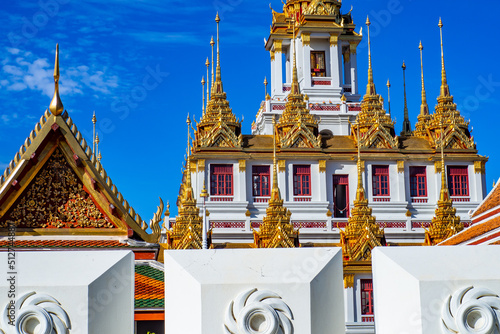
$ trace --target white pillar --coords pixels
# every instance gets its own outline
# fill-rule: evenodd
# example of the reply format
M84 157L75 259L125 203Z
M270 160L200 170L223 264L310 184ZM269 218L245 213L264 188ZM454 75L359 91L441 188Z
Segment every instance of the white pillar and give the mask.
M282 61L282 40L275 40L274 43L275 58L274 63L274 70L272 79L273 93L279 95L283 93L282 89L283 85Z
M355 44L351 44L350 66L351 88L351 93L354 94L358 94L357 70L357 45Z
M305 38L307 42L308 40L308 44L304 44L300 39L297 39L297 53L300 48L301 50L300 54L302 55L300 60L300 64L302 64L302 68L301 75L299 75L299 78L304 77L303 84L303 88L312 88L311 69L311 65L310 60L311 54L310 39L310 35L309 38Z
M234 195L236 201L248 201L247 197L247 193L246 170L246 160L240 160L237 166L236 176L237 182L233 183Z
M338 40L338 35L330 35L330 65L331 77L332 79L331 84L332 88L337 88L341 87L341 79L340 75L341 71L341 51L339 51Z

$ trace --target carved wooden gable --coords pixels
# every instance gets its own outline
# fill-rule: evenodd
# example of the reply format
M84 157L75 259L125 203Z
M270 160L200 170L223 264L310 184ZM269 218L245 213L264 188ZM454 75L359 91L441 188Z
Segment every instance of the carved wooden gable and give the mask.
M60 149L56 148L35 177L10 209L0 220L0 227L6 227L10 224L15 224L17 228L116 228L109 218L105 216L101 210L95 204L82 183L64 157Z

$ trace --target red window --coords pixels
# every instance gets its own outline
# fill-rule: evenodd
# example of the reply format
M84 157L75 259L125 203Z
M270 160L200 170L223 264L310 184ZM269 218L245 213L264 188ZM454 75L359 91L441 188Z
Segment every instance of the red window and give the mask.
M233 165L224 165L211 165L211 195L233 195Z
M339 218L349 218L349 196L348 179L348 175L333 175L333 183L334 191L333 196L334 212L334 217Z
M270 166L252 166L252 178L253 196L270 196Z
M310 165L294 165L293 170L294 194L296 196L311 196L310 179L311 179L310 174Z
M389 170L388 166L384 166L374 165L372 174L373 186L373 196L390 196L389 189Z
M469 196L468 177L468 166L448 166L448 185L451 196Z
M362 279L360 283L361 283L361 311L362 315L374 315L373 292L373 284L372 279Z
M427 197L426 180L426 167L410 167L410 193L411 197Z

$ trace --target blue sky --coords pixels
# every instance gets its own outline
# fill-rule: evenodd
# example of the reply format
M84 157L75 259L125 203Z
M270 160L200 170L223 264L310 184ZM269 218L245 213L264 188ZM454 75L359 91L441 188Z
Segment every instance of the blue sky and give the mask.
M143 219L149 220L155 211L159 196L172 204L171 213L176 214L175 203L179 188L186 144L186 116L188 112L199 120L201 113L201 77L206 74L205 60L210 54L209 38L217 32L214 18L217 11L221 13L221 59L224 88L236 117L244 117L243 132L249 134L251 125L264 94L263 79L270 76L269 53L264 50L264 38L268 38L271 19L269 0L213 0L208 1L150 0L135 1L115 0L42 0L38 1L3 1L0 7L0 33L3 42L0 46L0 169L5 168L48 106L53 92L53 67L55 44L60 43L61 97L65 107L90 143L92 135L91 112L96 111L104 166L118 188ZM386 80L391 79L391 101L392 117L397 119L397 133L401 130L403 115L403 96L401 65L405 59L410 119L414 127L420 104L420 62L418 44L421 39L424 46L424 61L427 96L431 111L439 94L440 76L440 52L438 20L441 16L444 23L445 56L450 90L464 117L470 120L479 153L490 157L487 167L487 185L490 190L493 180L500 178L500 166L493 132L499 121L500 87L499 49L496 22L500 4L496 1L481 2L479 6L464 0L450 1L384 0L343 0L343 12L347 12L353 4L353 15L358 31L370 14L374 76L378 92L387 97ZM367 50L364 44L358 48L359 80L361 88L366 86ZM281 11L281 1L271 0L273 8Z

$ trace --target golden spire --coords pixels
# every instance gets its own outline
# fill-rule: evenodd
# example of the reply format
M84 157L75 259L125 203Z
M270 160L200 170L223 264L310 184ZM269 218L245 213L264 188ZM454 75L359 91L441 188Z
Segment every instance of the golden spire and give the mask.
M390 89L391 85L389 79L387 81L386 87L387 85L388 91L388 114L391 115L390 100Z
M215 19L215 21L217 24L217 62L216 69L215 80L212 85L212 91L211 95L215 94L214 93L214 92L219 94L223 93L223 88L221 78L220 56L219 35L219 22L221 21L218 12Z
M265 96L267 100L267 87L268 83L267 78L266 76L263 83L265 87Z
M275 117L273 114L273 184L270 197L266 211L266 216L263 217L263 222L260 227L260 231L254 231L254 244L256 248L276 248L280 247L285 248L293 248L298 242L298 232L294 229L293 225L290 221L291 212L283 205L278 185L277 174L276 141L276 124Z
M280 192L279 190L277 176L277 168L276 147L276 122L274 114L273 116L272 124L273 126L273 183L270 202L271 201L277 201L281 200Z
M292 77L291 90L290 94L293 95L299 95L300 91L298 82L298 78L296 62L295 38L295 16L292 21L293 25L293 41L292 39L293 45L293 73Z
M440 17L438 25L440 29L441 49L441 58L442 68L441 79L442 83L441 84L441 88L440 97L446 97L450 96L449 89L449 85L448 87L447 80L445 66L444 57L443 36L443 30L442 32L443 24L441 19Z
M97 119L96 118L95 112L94 110L92 119L93 127L93 151L92 151L95 156L96 153L96 147L95 143L96 135L96 123Z
M207 68L207 87L206 91L207 95L207 103L210 98L209 89L209 81L208 83L209 77L209 69L210 63L208 58L208 56L205 64Z
M426 94L424 80L423 61L423 46L421 41L420 40L419 48L420 52L421 67L421 71L422 91L422 101L420 113L422 115L427 115L429 114L428 105L426 99Z
M367 86L366 95L376 95L375 85L373 79L372 61L371 54L371 48L370 31L370 27L371 23L368 16L367 17L366 23L368 32L367 34L368 38L368 82Z
M57 43L56 45L55 63L54 72L54 78L55 88L54 95L49 107L50 110L53 115L57 116L62 114L64 110L64 107L60 98L59 91L59 79L60 75L59 70L59 47Z
M215 43L212 35L210 43L212 52L212 58L211 65L212 63L211 70L211 80L213 86L214 78L214 47Z
M366 197L365 192L363 185L362 178L362 163L361 159L360 146L362 145L359 145L360 141L360 134L358 130L357 135L358 139L358 143L357 147L358 147L357 169L357 173L358 181L356 193L356 199L357 201L361 201L365 200Z
M453 205L449 192L446 179L446 169L444 157L444 128L441 122L440 144L441 148L441 186L440 195L435 212L435 215L432 220L429 230L426 230L425 237L425 245L435 245L461 231L464 227L460 219L456 214L456 210Z
M203 76L202 78L202 82L201 80L202 88L202 100L203 98L202 107L202 116L206 115L205 114L205 90L204 88L205 84L205 80ZM208 100L208 96L207 94L207 98ZM207 93L208 95L208 90Z
M188 114L186 122L187 124L187 144L188 146L187 151L188 149L187 156L186 176L186 186L187 188L191 188L191 169L190 160L191 148L190 137L191 139L190 130L191 121ZM191 193L192 193L192 189L191 189Z
M406 65L404 61L403 62L402 68L403 72L404 92L404 115L403 128L401 134L403 136L407 136L411 135L411 124L409 119L407 102L406 87L406 81L405 77Z

